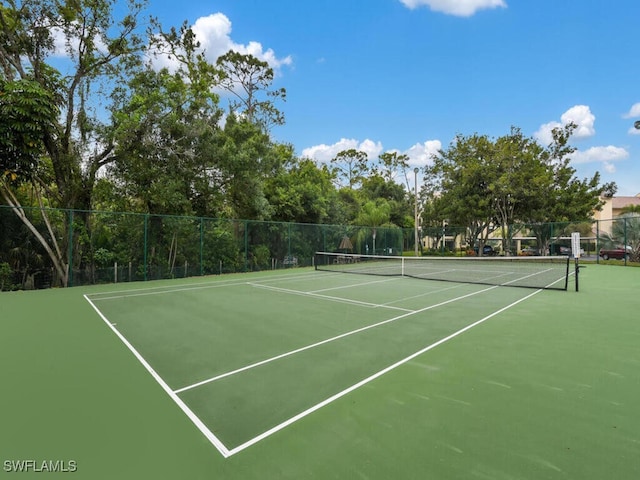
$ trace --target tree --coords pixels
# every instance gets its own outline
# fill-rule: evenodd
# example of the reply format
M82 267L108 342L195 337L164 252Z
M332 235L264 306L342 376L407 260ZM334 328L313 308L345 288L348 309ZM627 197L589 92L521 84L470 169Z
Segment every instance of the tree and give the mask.
M495 149L494 143L485 135L474 134L470 136L458 135L448 148L441 150L439 156L435 157L432 165L428 166L425 171L425 189L427 196L431 199L425 212L425 220L424 225L432 227L434 232L441 232L443 222L466 227L467 242L473 247L479 242L481 251L496 222L495 201L489 186L497 179L497 171L493 164Z
M8 82L0 78L0 194L18 217L43 247L51 259L60 278L66 278L67 271L54 229L46 214L43 216L47 231L44 235L30 219L24 210L16 189L21 186L41 183L46 171L39 159L45 150L43 138L50 135L54 135L60 99L56 97L55 92L46 90L39 82L26 78ZM44 206L41 190L36 188L34 192L39 206Z
M225 193L224 200L224 215L234 218L265 220L270 218L273 213L265 194L265 181L276 172L282 160L278 146L273 144L267 134L260 126L231 114L227 119L222 134L216 137L212 152L213 161L219 170L220 176L220 188Z
M404 154L400 154L396 151L385 152L379 155L379 161L381 168L374 167L373 171L383 177L388 182L393 181L400 172L404 175L406 183L407 191L411 191L407 174L409 157Z
M166 68L159 71L150 69L139 72L130 80L128 87L130 92L114 115L118 126L113 135L117 145L113 166L109 170L110 176L122 194L142 204L144 212L155 214L195 214L204 215L218 213L223 201L220 187L220 170L211 159L212 144L220 133L219 121L221 112L217 105L217 97L211 93L211 86L201 86L202 82L193 80L196 75L191 64L190 80L181 68L171 74ZM207 75L206 69L201 75Z
M626 213L635 214L640 214L640 204L638 205L628 205L622 208L620 211L621 214L628 214Z
M333 178L331 173L326 165L319 167L313 160L291 158L289 166L266 181L265 192L268 200L273 209L272 220L302 223L312 223L317 224L334 222L337 211L337 192L332 182Z
M39 159L44 150L43 138L47 135L55 135L55 128L61 100L55 91L47 90L38 82L28 77L11 81L0 78L0 171L4 180L8 182L26 182L35 175ZM7 184L1 191L4 196L10 191Z
M362 209L356 218L355 223L360 226L365 226L372 227L372 236L373 240L372 249L374 255L376 252L376 243L377 229L380 227L389 223L390 211L390 207L388 203L383 200L376 201L378 202L369 201L363 205Z
M408 228L414 226L413 211L413 195L406 192L402 186L391 179L384 178L378 174L374 174L363 179L359 194L363 202L372 201L379 199L383 199L388 202L390 209L390 221L395 225Z
M553 143L543 149L538 150L537 161L544 165L544 174L530 180L531 189L530 200L525 210L520 213L520 219L530 225L537 238L539 248L546 252L551 239L550 231L546 226L551 222L567 222L588 221L592 220L594 211L601 208L602 204L601 195L606 192L616 191L617 187L614 183L600 184L600 176L597 171L590 179L579 179L574 176L576 171L571 165L571 154L576 150L569 143L570 138L576 127L573 123L553 130Z
M370 170L368 163L368 157L365 152L352 149L347 149L339 152L331 161L334 166L334 170L336 177L343 182L346 182L346 186L351 190L362 181Z
M491 199L495 215L496 222L501 229L503 242L503 250L509 255L513 246L512 238L517 233L515 229L516 218L522 219L540 200L540 192L542 187L550 182L549 172L541 158L542 148L532 139L525 137L518 128L512 127L510 134L499 138L494 142L494 152L491 161L495 174L487 187L487 192Z
M111 88L118 83L119 65L134 62L143 49L142 39L137 33L139 16L143 5L134 0L128 1L125 15L116 20L113 3L84 0L63 3L53 0L7 0L0 9L0 65L3 85L9 85L13 82L34 82L28 85L34 91L37 82L40 99L48 95L60 106L60 115L50 127L39 131L37 144L27 146L39 149L38 155L28 149L23 152L22 160L27 163L36 158L38 165L13 170L13 175L24 174L21 180L30 184L37 196L46 195L49 205L87 210L91 207L91 197L98 170L113 160L114 145L106 132L109 128L102 121L103 117L91 100L93 94L103 88ZM58 273L60 284L67 285L70 258L66 258L67 226L63 226L65 232L54 232L47 220L49 237L36 235L48 254ZM63 38L71 72L63 77L48 63L56 52L56 38ZM11 192L13 185L5 181L0 185L4 198L10 197L13 210L26 225L30 223ZM32 223L29 227L35 235L35 227Z
M274 100L286 101L286 90L282 88L271 90L274 79L274 72L267 62L258 59L250 54L241 54L232 50L217 59L216 64L218 68L219 81L218 86L233 95L238 100L230 102L230 112L245 116L249 122L258 124L268 132L273 125L281 125L285 123L284 115L274 104Z
M554 141L548 147L542 147L533 139L525 137L518 128L513 127L508 135L492 140L485 136L457 137L448 149L440 152L440 156L427 171L426 181L431 193L439 222L448 219L450 224L468 226L470 244L478 237L486 239L489 232L496 227L501 227L505 251L510 252L512 245L511 240L519 224L526 223L538 238L539 249L547 249L551 238L548 223L560 221L585 221L591 219L593 211L601 206L600 196L603 192L615 189L615 184L599 185L599 173L589 179L579 180L575 178L575 170L570 165L570 156L575 149L567 143L576 125L568 125L554 131Z

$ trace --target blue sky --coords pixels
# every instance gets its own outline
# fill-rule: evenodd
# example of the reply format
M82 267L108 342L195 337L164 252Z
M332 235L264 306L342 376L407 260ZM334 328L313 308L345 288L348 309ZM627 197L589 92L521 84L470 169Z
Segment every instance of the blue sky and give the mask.
M430 154L450 144L456 134L485 134L496 137L507 134L513 125L546 144L551 127L572 121L580 125L572 144L579 149L572 159L580 179L599 171L603 182L616 181L619 195L640 194L640 132L632 128L634 120L640 119L640 2L636 0L533 0L326 0L312 1L290 0L196 0L180 3L151 0L150 13L157 15L166 27L186 21L193 27L212 60L230 48L267 60L277 72L276 86L287 88L287 102L279 105L286 115L287 124L272 131L277 140L293 144L297 154L326 162L342 149L359 148L374 157L390 149L409 154L412 165L425 165Z

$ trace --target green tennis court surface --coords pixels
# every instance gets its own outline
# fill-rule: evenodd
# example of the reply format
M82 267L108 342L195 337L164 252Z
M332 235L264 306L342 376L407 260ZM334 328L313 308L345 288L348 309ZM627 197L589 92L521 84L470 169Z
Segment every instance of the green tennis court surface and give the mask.
M295 269L284 271L182 280L5 294L0 297L0 336L2 433L0 443L4 475L24 460L74 460L79 478L462 478L637 478L640 474L640 418L636 413L640 389L640 330L635 293L640 285L640 269L591 265L581 273L580 291L551 291Z

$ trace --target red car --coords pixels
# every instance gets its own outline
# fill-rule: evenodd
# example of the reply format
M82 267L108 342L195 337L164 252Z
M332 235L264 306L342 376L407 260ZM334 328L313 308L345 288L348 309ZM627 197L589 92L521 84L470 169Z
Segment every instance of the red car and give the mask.
M612 259L623 259L628 258L631 252L631 247L627 246L628 247L622 247L610 249L601 249L598 255L605 260Z

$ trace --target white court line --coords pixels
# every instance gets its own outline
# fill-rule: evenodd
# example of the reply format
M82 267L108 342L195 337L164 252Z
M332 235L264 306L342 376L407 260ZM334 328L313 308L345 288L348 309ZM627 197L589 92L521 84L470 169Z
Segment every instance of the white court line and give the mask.
M259 284L257 283L247 282L248 285L273 291L290 294L324 299L341 303L365 306L371 308L385 308L409 312L413 312L414 310L384 305L339 297L318 294L313 292L307 292L296 290Z
M316 290L314 290L307 293L315 294L328 291L337 290L362 286L367 286L373 284L382 283L401 280L399 279L403 278L398 276L399 277L387 278L383 280L371 281L359 283L333 287Z
M246 285L247 281L247 277L244 278L224 281L202 282L191 284L184 284L172 286L153 287L142 289L122 290L107 292L99 292L86 295L95 301L119 299L133 297L163 294L222 287L229 286ZM306 279L304 278L318 276L314 273L310 273L294 275L285 275L278 277L267 279L260 277L253 277L259 279L264 282L271 282L285 280ZM112 295L107 297L96 297L101 295ZM341 274L335 273L334 277Z
M417 357L438 346L485 322L489 319L532 297L543 290L536 290L536 291L496 311L473 323L434 343L370 376L296 415L255 437L229 451L229 456L234 455L238 453L281 430L325 406L363 386L406 363Z
M235 283L213 284L205 286L178 288L174 288L170 290L136 293L121 295L116 295L108 297L93 298L92 300L97 301L113 300L117 299L141 297L144 296L161 295L189 291L193 291L206 289L221 288L226 287L241 286L247 284L244 282L233 282Z
M420 313L451 303L482 293L498 288L498 285L487 288L445 301L437 304L428 306L418 310L408 312L404 314L370 325L354 330L293 350L249 365L229 372L224 373L178 389L174 391L175 395L221 379L227 377L267 364L272 362L340 339L383 325L402 319L415 314Z
M419 294L401 298L382 304L383 305L391 305L391 304L424 297L438 293L444 292L446 291L460 288L464 286L471 286L468 284L458 283L454 286L450 286L429 291ZM408 276L407 276L407 278L413 278Z
M94 304L86 294L83 296L106 324L127 347L146 369L170 397L179 407L220 453L226 458L230 456L230 451L215 434L212 433L209 429L181 399L171 389L166 383L155 371L151 366L133 346L114 326L98 308Z

